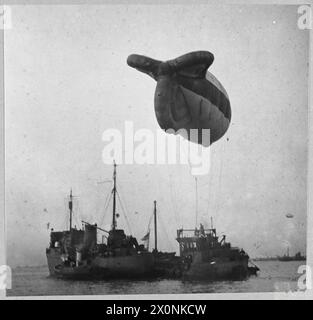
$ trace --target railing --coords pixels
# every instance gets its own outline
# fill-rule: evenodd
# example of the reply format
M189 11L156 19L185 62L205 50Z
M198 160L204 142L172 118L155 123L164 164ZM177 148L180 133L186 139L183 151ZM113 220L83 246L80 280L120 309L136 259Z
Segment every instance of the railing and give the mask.
M179 239L185 237L196 237L205 236L209 235L216 236L216 229L178 229L177 232L177 239ZM193 232L193 234L189 234L192 232Z

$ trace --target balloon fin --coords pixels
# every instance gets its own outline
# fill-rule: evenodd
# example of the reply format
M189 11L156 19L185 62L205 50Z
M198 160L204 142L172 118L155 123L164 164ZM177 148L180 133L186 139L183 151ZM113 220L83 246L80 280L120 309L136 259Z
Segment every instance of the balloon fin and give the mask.
M191 67L186 67L182 69L178 72L178 75L191 78L204 78L206 74L208 68L207 66L203 64L198 64L200 65L189 66Z
M210 67L214 60L214 55L207 51L199 51L195 52L192 52L181 56L175 59L168 61L169 64L177 73L179 75L192 78L204 78L206 75L207 69Z

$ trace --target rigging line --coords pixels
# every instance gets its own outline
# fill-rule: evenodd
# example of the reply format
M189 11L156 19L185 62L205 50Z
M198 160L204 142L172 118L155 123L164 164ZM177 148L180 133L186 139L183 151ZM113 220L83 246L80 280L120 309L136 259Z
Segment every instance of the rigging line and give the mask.
M104 208L105 208L103 213L102 215L101 224L99 225L103 225L104 220L107 207L110 202L110 200L112 196L112 192L108 192L104 203Z
M150 216L148 224L148 227L147 230L148 228L147 232L149 232L151 227L152 218L154 217L154 212L152 212L152 214Z
M219 178L218 187L218 191L217 195L221 195L222 179L222 173L223 169L224 155L225 145L223 145L221 154L222 154L220 166ZM220 209L221 205L221 201L218 200L221 199L217 196L216 199L216 208L215 212L218 213Z
M76 227L80 225L80 223L79 214L84 210L81 210L80 205L80 203L78 199L78 196L73 196L73 209L72 214L73 220L72 220L74 227L76 222Z
M189 168L189 172L191 173L192 171L192 169L190 157L189 151L190 153L190 148L189 146L187 157L184 149L185 148L182 148L183 152L183 154L184 152L187 159ZM197 186L196 184L196 188L198 188L197 180L197 176L194 176L191 174L192 178L195 178ZM196 206L198 206L197 201L198 203L198 197L197 195L196 202ZM198 217L197 216L198 214L196 213L196 221ZM197 189L196 193L198 191Z
M110 197L111 193L111 191L109 191L112 187L112 182L110 187L109 187L107 191L109 192L103 192L103 194L107 194L106 195L105 201L103 207L106 207L107 202L109 197ZM99 212L101 208L99 210L99 206L97 204L96 213L98 217ZM103 215L102 218L103 220ZM102 195L102 192L101 193ZM101 206L102 208L102 205Z
M177 218L177 213L176 198L174 196L173 187L173 183L171 174L169 174L169 170L168 168L168 172L169 186L170 190L171 198L173 209L175 216L176 220Z
M149 252L150 235L151 225L152 219L154 216L154 212L152 212L152 214L150 216L148 224L146 233L144 234L147 235L148 233L147 248Z
M120 203L123 214L127 224L129 230L131 234L133 234L132 231L129 221L127 217L127 213L125 209L124 208L121 198L118 191L117 193L116 191L118 198L118 199Z
M186 155L186 150L183 148L178 149L181 151L183 151L184 155L187 160L189 168L189 172L191 172L192 167L191 166L190 153L189 155L190 151L190 147L189 146L188 151ZM188 147L190 143L191 142L188 142Z
M210 175L208 181L208 194L207 207L207 211L206 209L207 216L209 216L210 202L210 196L214 195L212 193L212 185L213 175L210 173ZM210 162L211 160L210 168L210 172L211 172L213 171L212 169L212 165L214 162L211 158ZM214 200L216 200L216 196L215 195ZM213 200L213 197L212 198Z
M178 204L177 198L178 200L178 192L176 186L175 182L174 184L173 182L174 195L175 197L176 209L178 216L178 220L180 223L181 219L180 210L179 210L178 206L177 202ZM182 185L180 184L179 184L180 186Z
M196 208L196 229L198 225L198 181L196 176L195 178L195 188L196 188L195 192Z
M68 221L69 217L68 210L68 197L64 198L65 213L64 217L62 221L63 226L65 226L66 230L69 228L69 224Z
M61 221L61 219L58 219L57 223L58 221L58 223L62 223L62 226L63 229L64 225L67 230L67 200L68 199L64 198L64 212L65 214L63 216L62 222Z
M132 230L128 219L126 209L125 211L124 206L120 196L118 192L117 191L118 200L119 200L122 211L123 214L126 221L127 225L128 228L130 233L132 234Z
M173 244L170 240L168 234L165 223L164 224L163 217L162 218L160 214L159 215L158 213L158 217L163 230L164 230L165 235L167 240L167 243L172 247L170 248L174 249L174 251L177 249L173 248Z
M117 190L122 190L122 194L126 194L123 192L123 187L117 182L116 181ZM123 196L120 195L121 199L123 199L123 204L124 203L126 207L126 202L124 200L125 199L121 197Z
M178 194L179 192L181 195L181 188L182 184L180 183L179 185L180 189L178 193L177 186L174 181L173 182L172 187L173 185L173 191L175 199L175 206L176 214L178 217L179 224L182 220L181 213L181 206L180 206L176 203L180 203L180 204L182 203L177 200L179 199ZM190 156L188 151L186 155L186 151L185 148L181 148L181 146L179 149L184 155L187 160L188 165L189 169L189 172L191 172ZM182 145L180 141L180 146ZM182 139L180 136L179 139ZM190 150L189 148L188 150Z
M178 222L180 223L182 219L181 220L181 215L178 204L178 194L177 190L176 185L172 176L172 175L169 174L169 167L167 164L167 168L168 174L169 182L171 197L171 202L175 216L176 220L180 221ZM190 168L190 164L189 166L189 170L191 170ZM188 158L188 162L189 164L189 160ZM183 152L185 152L184 150Z
M148 224L146 233L144 234L147 235L148 233L147 248L148 252L149 250L150 236L151 222L154 215L154 212L152 212L152 214L150 216Z
M108 195L109 195L109 198L104 209L104 211L100 225L103 225L105 216L106 214L106 212L110 203L111 199L113 195L111 191Z
M174 213L176 220L178 219L177 206L176 202L176 198L174 198L172 182L170 173L169 175L168 173L169 185L171 196L170 198ZM169 170L167 166L168 172Z
M76 202L76 208L77 209L73 210L74 221L72 222L74 222L74 226L75 226L75 222L76 222L76 226L79 226L79 222L78 215L80 211L79 203L77 199L75 202Z

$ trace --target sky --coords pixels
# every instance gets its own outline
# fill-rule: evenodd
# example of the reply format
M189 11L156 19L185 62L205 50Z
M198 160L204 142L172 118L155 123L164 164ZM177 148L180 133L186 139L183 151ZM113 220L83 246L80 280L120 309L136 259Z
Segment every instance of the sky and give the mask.
M127 55L134 53L143 54L161 60L171 59L190 51L207 50L214 54L215 60L209 70L218 78L228 93L232 109L232 122L225 136L210 147L210 173L198 177L198 221L209 227L211 217L219 235L226 234L231 244L245 249L251 257L272 256L285 253L288 246L291 254L300 250L304 252L306 244L307 161L308 63L309 32L297 29L297 6L223 5L102 5L28 6L12 6L12 28L5 31L5 116L7 261L10 266L46 264L45 249L49 243L48 223L56 230L63 230L69 225L66 198L72 187L74 196L74 224L80 227L83 219L109 229L111 221L111 208L104 210L105 200L111 188L112 166L102 163L102 153L106 143L101 139L105 129L114 128L124 132L125 121L132 121L135 129L158 130L153 103L155 81L126 65ZM195 227L195 180L188 165L118 165L118 189L127 212L127 220L119 207L118 226L140 239L146 233L153 208L153 201L157 199L159 224L159 249L177 251L176 229ZM292 219L285 218L288 213L294 215Z

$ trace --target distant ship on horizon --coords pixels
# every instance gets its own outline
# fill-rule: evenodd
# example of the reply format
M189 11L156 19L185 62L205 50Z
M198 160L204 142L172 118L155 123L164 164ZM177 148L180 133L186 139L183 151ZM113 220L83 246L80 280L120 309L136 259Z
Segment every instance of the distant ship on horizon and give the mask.
M300 253L302 252L297 252L294 256L290 256L289 251L289 247L288 247L286 252L287 253L282 256L278 256L277 259L280 261L304 261L306 260L306 256L304 256Z

